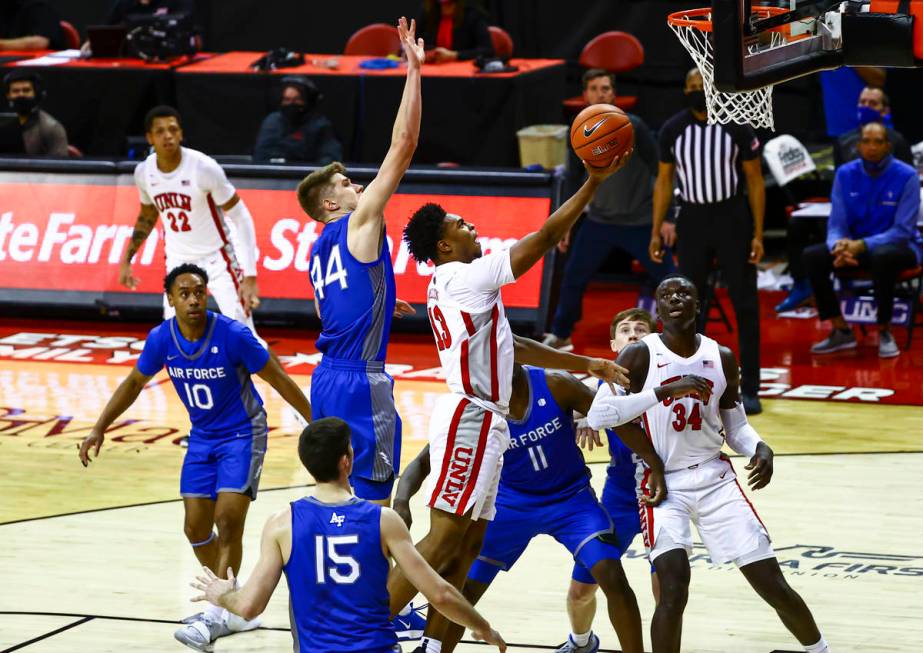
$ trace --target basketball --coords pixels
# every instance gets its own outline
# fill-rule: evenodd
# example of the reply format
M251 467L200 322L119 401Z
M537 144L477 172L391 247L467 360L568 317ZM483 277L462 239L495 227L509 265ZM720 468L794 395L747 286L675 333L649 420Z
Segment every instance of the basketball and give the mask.
M620 109L610 104L595 104L584 109L576 117L571 128L571 144L577 156L590 165L596 167L607 167L615 157L623 154L633 146L634 140L633 127L627 115Z

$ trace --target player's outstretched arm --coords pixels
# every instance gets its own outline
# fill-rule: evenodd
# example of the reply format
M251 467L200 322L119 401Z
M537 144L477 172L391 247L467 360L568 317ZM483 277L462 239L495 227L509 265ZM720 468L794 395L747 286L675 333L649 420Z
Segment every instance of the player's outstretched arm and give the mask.
M598 168L587 165L588 177L578 191L555 211L538 231L530 233L515 243L510 250L510 262L513 275L518 279L528 271L565 237L577 220L603 180L623 167L631 157L631 150L616 158L607 168Z
M290 406L294 408L307 422L311 422L311 408L310 403L302 391L294 381L284 370L274 356L269 356L266 365L256 374L274 388Z
M744 468L749 471L747 483L755 491L768 485L773 475L773 451L761 438L749 422L739 396L739 368L736 358L731 350L723 346L719 348L727 386L720 399L719 408L720 415L725 431L726 440L731 449L737 453L749 458L749 462Z
M412 517L409 505L409 501L419 490L425 478L429 475L431 468L429 454L429 445L427 444L414 460L410 462L401 474L393 503L393 508L403 520L409 529L412 524Z
M140 281L137 277L132 275L131 266L131 260L141 247L155 226L158 215L156 208L153 204L147 204L141 203L140 210L128 248L120 264L119 275L119 283L131 289L135 289Z
M412 19L408 27L406 19L402 17L398 24L399 35L407 61L407 76L401 101L393 128L390 147L375 178L361 194L358 205L349 223L348 243L351 252L362 260L373 260L378 255L381 230L384 224L384 208L410 164L418 143L422 106L420 70L425 58L423 40L415 37L416 24Z
M105 432L118 417L133 404L146 384L153 377L144 375L135 367L121 383L107 403L100 416L88 435L78 447L80 461L86 467L91 460L89 451L93 448L93 456L98 457L101 446L104 441Z
M465 598L458 590L438 575L420 554L414 546L407 528L399 516L391 509L383 508L381 512L381 535L388 554L393 558L411 584L419 590L436 610L447 618L471 630L474 638L497 646L501 652L506 650L506 645L502 638Z
M628 383L627 370L605 359L581 356L557 350L531 339L518 336L514 334L514 358L516 362L543 368L580 371L601 379L609 383L624 385Z
M253 619L264 611L280 579L284 564L281 543L282 538L290 538L291 512L288 508L271 516L265 524L261 539L260 556L256 566L245 584L237 589L232 568L227 568L227 579L218 578L208 567L203 567L204 576L199 576L190 585L203 593L192 598L191 601L207 601L215 605L219 605L247 620Z

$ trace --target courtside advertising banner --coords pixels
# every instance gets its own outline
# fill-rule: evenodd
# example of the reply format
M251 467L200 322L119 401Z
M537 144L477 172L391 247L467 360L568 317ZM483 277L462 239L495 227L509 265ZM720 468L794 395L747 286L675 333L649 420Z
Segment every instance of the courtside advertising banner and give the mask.
M0 172L0 270L5 288L28 290L79 291L94 293L133 292L118 284L119 262L129 244L139 209L139 197L131 175L87 175ZM546 221L551 205L549 189L524 188L520 196L515 189L503 187L503 196L494 196L487 185L475 195L468 184L457 195L447 184L439 184L440 193L430 193L419 184L413 185L415 192L396 194L386 208L387 230L399 297L411 303L423 304L432 266L415 262L399 236L410 215L424 203L434 201L476 225L484 254L508 246ZM309 279L311 246L324 228L301 212L294 190L298 180L253 180L231 178L254 218L258 243L258 281L261 297L304 301L314 298ZM163 222L159 224L134 259L133 272L141 281L136 292L160 294L164 275ZM537 308L541 300L543 261L516 283L504 289L504 302L508 307Z

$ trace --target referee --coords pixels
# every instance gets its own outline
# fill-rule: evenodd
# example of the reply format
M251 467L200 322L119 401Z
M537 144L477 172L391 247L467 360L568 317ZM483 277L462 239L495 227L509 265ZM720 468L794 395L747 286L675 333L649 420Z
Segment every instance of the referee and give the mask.
M695 67L686 76L684 92L688 107L663 124L660 136L660 160L653 198L653 222L649 254L654 261L660 262L665 255L660 230L672 198L674 175L678 179L680 200L676 246L680 271L695 283L700 297L704 297L707 279L715 258L722 272L737 318L741 367L741 394L744 407L749 415L762 411L758 396L760 377L759 307L756 264L763 256L763 223L765 204L765 191L760 158L760 143L749 125L726 124L708 125L703 80ZM699 316L701 332L707 318L704 313Z

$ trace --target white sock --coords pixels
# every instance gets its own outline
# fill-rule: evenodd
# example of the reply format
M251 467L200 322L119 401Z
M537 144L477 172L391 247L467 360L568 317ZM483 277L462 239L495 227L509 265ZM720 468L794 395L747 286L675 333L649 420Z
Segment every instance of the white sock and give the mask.
M398 616L407 616L413 609L413 605L412 601L406 605L403 609L399 611Z
M207 602L204 611L205 614L217 620L223 619L224 608Z
M821 638L817 643L805 647L806 653L830 653L830 649L827 642L822 635Z
M590 638L592 634L592 630L590 630L585 633L579 634L571 633L570 638L574 643L577 647L581 647L586 646L589 642Z
M441 641L437 640L424 636L422 639L423 649L425 653L441 653Z

